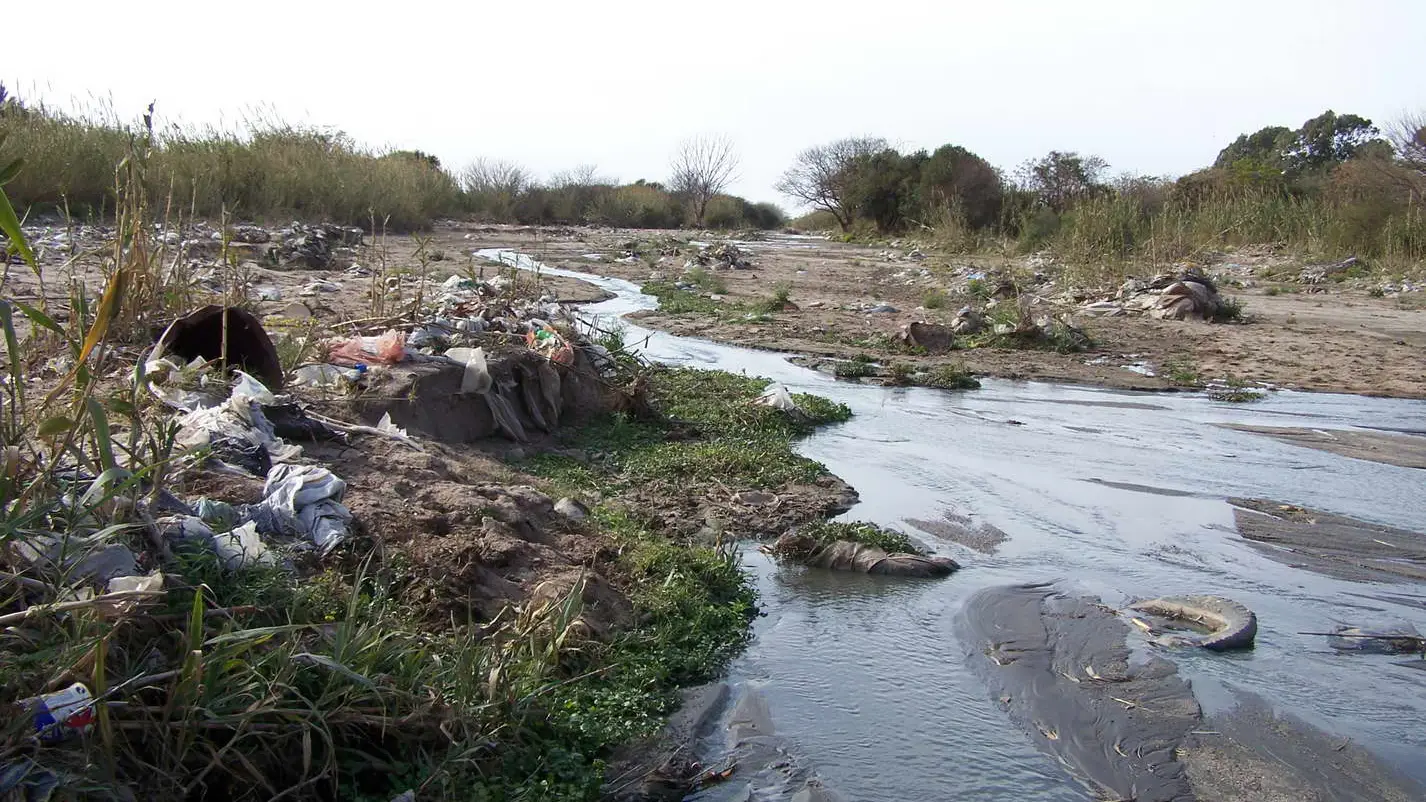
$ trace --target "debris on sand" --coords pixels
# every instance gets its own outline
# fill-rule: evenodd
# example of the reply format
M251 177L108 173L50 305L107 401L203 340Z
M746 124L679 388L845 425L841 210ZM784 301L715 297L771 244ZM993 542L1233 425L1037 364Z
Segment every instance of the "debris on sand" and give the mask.
M1401 654L1426 653L1426 640L1410 622L1400 621L1389 624L1368 628L1343 625L1336 627L1333 634L1328 635L1328 645L1335 650L1377 654Z
M1163 289L1151 312L1153 316L1161 319L1210 321L1216 318L1223 309L1223 304L1213 282L1200 274L1186 274L1179 280L1174 282Z
M312 225L296 222L287 227L271 233L270 243L264 255L271 265L289 267L294 266L317 270L344 269L350 266L355 258L356 250L362 243L364 232L360 228L323 224Z
M1146 313L1158 319L1210 322L1222 319L1233 307L1233 303L1222 298L1214 281L1203 273L1191 269L1178 274L1159 274L1150 279L1128 278L1112 297L1092 296L1079 305L1080 311L1096 316L1109 317Z
M752 269L753 265L749 259L746 251L730 243L721 243L714 245L703 245L698 252L685 262L683 269L687 270L696 267L712 267L716 269Z
M895 338L897 342L910 347L919 347L932 354L944 353L953 347L955 332L951 326L921 321L914 321L904 325Z

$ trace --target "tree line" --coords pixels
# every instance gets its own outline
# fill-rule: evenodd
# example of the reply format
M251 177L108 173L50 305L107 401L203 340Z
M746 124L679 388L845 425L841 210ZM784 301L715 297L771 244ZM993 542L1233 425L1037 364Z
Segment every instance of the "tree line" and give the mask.
M949 144L932 151L901 152L879 137L850 137L802 151L777 184L778 191L817 213L808 223L886 234L953 226L964 230L1040 240L1090 209L1105 210L1118 203L1118 213L1147 218L1171 208L1182 217L1203 205L1250 197L1265 203L1324 203L1355 222L1360 239L1406 217L1420 226L1420 203L1426 191L1426 119L1406 118L1384 132L1363 116L1327 111L1295 128L1272 126L1240 136L1224 148L1210 166L1178 178L1110 174L1108 162L1096 156L1056 150L1007 172L963 147ZM1407 245L1426 252L1426 242Z

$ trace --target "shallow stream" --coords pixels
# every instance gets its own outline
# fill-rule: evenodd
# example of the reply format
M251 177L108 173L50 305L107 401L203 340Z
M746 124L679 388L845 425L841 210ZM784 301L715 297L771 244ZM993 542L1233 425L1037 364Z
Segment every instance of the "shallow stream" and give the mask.
M766 614L755 623L755 640L729 671L734 696L753 688L762 693L788 756L849 800L1081 800L1094 798L1053 758L1040 752L997 706L984 682L970 668L952 622L968 595L988 586L1052 580L1117 607L1133 599L1179 593L1213 593L1237 599L1259 613L1260 629L1255 650L1229 655L1178 649L1171 654L1208 713L1232 703L1235 688L1259 694L1273 706L1365 747L1406 775L1426 783L1426 672L1395 667L1391 658L1334 653L1323 638L1298 633L1331 629L1334 624L1404 619L1426 632L1426 594L1419 585L1345 582L1269 560L1237 535L1229 496L1257 496L1418 531L1426 530L1426 473L1309 450L1217 425L1227 423L1325 428L1426 429L1426 402L1281 391L1249 405L1215 402L1199 394L1154 394L993 380L972 392L885 388L848 383L790 364L783 356L629 327L625 339L656 361L759 375L846 403L855 417L802 441L798 449L853 485L863 500L846 516L904 530L966 566L947 580L918 581L780 568L753 549L744 554ZM1008 536L993 554L980 553L918 530L911 519L939 519L946 511L1000 529ZM584 312L608 318L656 306L630 282L544 267L546 273L586 279L617 296ZM706 792L699 799L786 799L788 790L733 782ZM713 754L722 746L716 732L704 746Z

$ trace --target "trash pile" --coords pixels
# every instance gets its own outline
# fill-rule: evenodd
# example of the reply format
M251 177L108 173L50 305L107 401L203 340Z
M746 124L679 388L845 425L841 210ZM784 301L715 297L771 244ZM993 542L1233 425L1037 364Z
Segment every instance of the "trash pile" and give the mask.
M267 240L246 240L241 241L270 242L264 254L266 261L275 266L299 266L311 269L345 269L355 261L357 248L362 245L364 234L363 229L326 224L306 224L294 222L287 227L270 233ZM254 227L240 227L236 231L252 232L248 236L261 237Z
M1113 299L1101 299L1085 303L1079 308L1085 313L1097 316L1117 316L1146 313L1155 318L1173 320L1213 321L1227 308L1213 280L1200 272L1186 271L1181 274L1160 274L1148 280L1132 278L1124 282Z
M237 570L252 565L277 564L264 538L281 538L295 550L312 549L324 557L349 537L350 512L340 503L346 484L324 467L299 465L303 447L285 438L346 440L344 433L310 416L296 404L275 395L261 382L239 369L225 397L213 391L222 384L220 372L200 357L183 365L164 353L162 341L144 365L145 386L153 396L179 412L176 444L208 455L208 464L221 472L265 479L262 501L240 507L200 499L192 510L179 506L180 515L157 519L165 539L176 542L196 542L212 550L226 569Z
M181 252L193 268L209 267L225 246L239 257L279 267L292 266L310 269L344 269L354 262L365 235L361 228L334 225L294 222L282 228L272 229L250 223L234 223L225 228L203 221L195 221L180 228L154 223L152 229L154 238L163 245ZM118 232L113 226L75 225L26 225L24 232L39 262L60 262L82 250L113 242ZM18 254L8 254L8 261L18 261Z
M684 269L690 269L696 266L711 267L718 269L752 269L753 265L748 257L748 253L737 246L730 243L721 243L714 245L704 246L690 259L685 262Z
M435 314L426 322L413 329L405 340L405 347L430 355L444 353L450 349L495 342L520 343L555 362L568 366L574 364L574 347L566 333L574 329L576 318L568 309L547 296L537 300L512 298L509 292L510 282L504 275L481 280L452 275L442 284ZM390 364L384 357L380 362Z

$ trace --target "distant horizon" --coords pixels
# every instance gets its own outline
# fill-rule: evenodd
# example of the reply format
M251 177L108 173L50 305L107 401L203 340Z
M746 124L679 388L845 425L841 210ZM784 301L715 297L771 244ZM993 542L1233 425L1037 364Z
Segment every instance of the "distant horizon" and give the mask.
M906 153L954 143L1007 172L1054 149L1105 158L1110 173L1176 177L1205 167L1236 137L1274 124L1295 128L1326 110L1363 115L1383 129L1404 114L1426 108L1426 50L1414 44L1412 31L1426 30L1426 4L1380 0L1346 8L1326 2L1200 3L1188 8L1160 8L1116 0L1068 10L1053 2L1015 2L990 8L892 0L877 7L888 36L868 37L823 3L816 14L732 0L719 15L695 14L638 1L598 10L574 4L555 14L509 8L449 9L416 1L397 20L366 16L359 8L337 16L301 5L254 2L241 16L152 1L140 15L84 0L57 48L52 37L15 37L0 81L22 100L73 113L106 102L122 120L137 120L152 100L160 123L226 127L254 112L296 125L338 130L373 149L418 150L434 155L454 174L480 157L517 163L541 179L585 164L620 182L667 181L672 152L689 136L720 134L732 138L741 162L729 193L803 212L772 186L802 149L850 136L877 136ZM53 25L33 6L6 12L19 30ZM114 48L131 37L160 44L131 59L112 59ZM452 35L490 30L528 32L525 36Z

